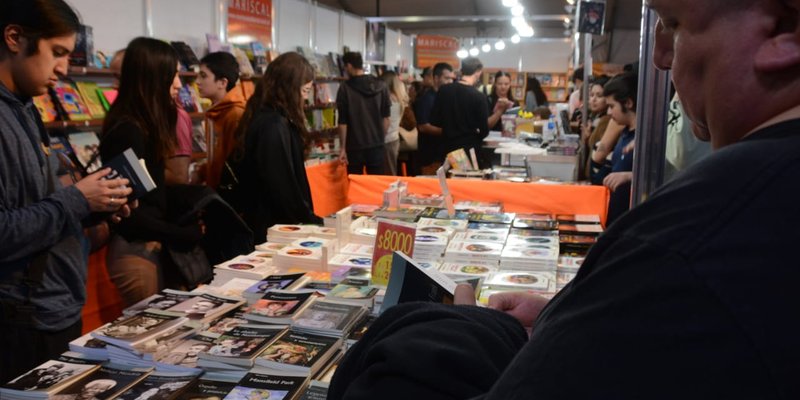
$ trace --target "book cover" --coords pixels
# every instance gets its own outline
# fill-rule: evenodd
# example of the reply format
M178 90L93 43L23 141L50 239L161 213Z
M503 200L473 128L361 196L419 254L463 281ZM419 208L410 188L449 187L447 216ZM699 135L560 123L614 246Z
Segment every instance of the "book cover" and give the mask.
M77 398L89 398L93 400L107 400L112 399L124 392L130 387L141 380L149 374L152 368L131 368L114 364L106 364L79 379L70 385L50 396L51 400L73 400Z
M237 382L229 382L206 379L200 379L187 386L186 390L181 393L177 396L176 400L197 400L201 399L210 400L215 400L222 399L226 396L237 386Z
M170 43L177 53L181 64L185 70L189 71L193 71L195 67L199 66L200 63L196 55L192 49L187 43L180 41L172 41Z
M69 56L69 64L75 66L94 66L94 60L93 27L85 25L80 25L77 34L75 47Z
M253 360L265 347L269 343L275 338L286 330L285 326L240 325L227 332L216 339L208 350L199 354L199 358L217 361L235 365L239 365L252 366ZM203 365L202 360L198 364Z
M362 316L368 311L365 307L351 304L346 304L323 300L316 302L301 313L293 323L292 328L297 330L313 332L328 332L337 334L341 334L349 329Z
M292 321L293 317L310 304L314 299L312 291L300 292L276 291L267 291L264 296L250 307L244 317L248 319L253 320L274 323L288 323Z
M62 81L58 81L55 87L55 90L58 100L71 121L83 121L91 119L92 117L82 98L75 88L68 82Z
M39 112L41 116L42 121L46 123L54 121L58 119L58 113L51 97L48 93L40 96L33 97L33 102Z
M128 316L134 315L147 309L154 310L165 310L186 300L199 295L200 294L189 292L179 291L171 289L165 289L160 293L152 295L129 307L123 310L123 315Z
M203 334L201 334L185 340L167 353L160 357L156 358L156 366L160 369L194 371L201 371L197 364L200 353L208 351L214 344L215 337Z
M307 377L287 376L269 374L251 373L244 376L223 400L292 400L297 399L301 390L307 381Z
M125 178L129 180L129 185L133 191L129 196L129 200L137 199L156 188L156 185L143 162L140 162L133 150L129 148L106 163L102 166L113 169L106 179L114 179L120 177Z
M377 233L375 239L372 267L372 284L379 286L387 286L392 265L393 252L398 251L402 252L413 258L413 253L416 231L416 224L380 219L378 223Z
M108 111L116 99L118 95L118 90L111 88L98 88L97 91L98 96L105 111Z
M78 379L82 376L91 372L99 367L99 361L69 356L67 355L62 355L54 360L49 360L33 369L3 385L0 389L0 397L11 396L15 396L26 397L30 396L19 392L34 392L52 393Z
M179 103L184 110L189 113L193 113L198 111L196 103L191 91L188 85L184 85L179 89L178 94L178 99Z
M170 329L178 326L185 322L186 318L176 313L155 310L153 311L145 311L135 315L114 322L102 329L97 330L91 333L92 336L105 342L126 348L131 348L136 345L144 342Z
M256 365L278 370L307 372L312 376L329 359L333 351L337 349L341 343L341 338L330 336L306 333L289 329L279 336L265 348L255 361Z
M422 268L410 258L400 252L396 252L393 261L391 274L381 310L381 312L397 304L414 301L422 301L452 304L456 283L438 270L431 268Z
M244 303L244 300L237 298L225 297L216 295L209 293L204 294L188 299L166 310L175 313L181 313L191 320L196 320L209 321L238 307Z
M292 274L271 275L259 281L255 284L245 290L245 296L249 298L254 295L260 298L269 290L292 290L300 288L306 282L310 281L310 279L302 279L307 274L303 273L296 273Z
M126 391L116 398L118 400L140 400L144 399L153 400L171 400L175 398L192 383L197 379L197 374L160 372L154 372L132 386Z
M74 153L77 159L88 174L100 169L102 165L99 155L99 147L100 141L95 132L77 132L75 133L70 133L67 138Z
M92 117L96 119L100 119L105 117L105 110L99 96L97 83L85 81L76 81L76 87L83 99Z

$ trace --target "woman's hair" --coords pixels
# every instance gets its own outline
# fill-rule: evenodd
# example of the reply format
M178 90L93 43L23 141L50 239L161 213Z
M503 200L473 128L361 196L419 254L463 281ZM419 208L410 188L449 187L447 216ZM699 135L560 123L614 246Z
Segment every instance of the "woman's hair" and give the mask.
M295 52L288 52L281 55L270 63L264 75L258 83L254 92L247 103L245 111L236 130L236 147L237 157L241 157L243 153L245 137L250 124L260 109L270 106L279 112L299 131L304 143L308 145L308 135L301 91L301 87L314 79L314 70L310 63L301 55Z
M392 71L387 71L380 77L386 85L391 95L393 95L401 104L403 108L407 107L409 103L409 98L404 83L400 80L398 75Z
M38 44L41 39L46 39L74 34L80 29L80 20L74 10L63 0L27 0L23 1L1 0L0 5L0 32L4 32L9 25L19 25L22 31L21 36L25 38L28 42L24 52L26 57L34 55L38 52ZM9 50L4 40L0 40L0 61L5 60Z
M174 49L167 43L152 38L139 37L131 41L126 49L121 72L119 92L104 121L103 132L107 132L122 122L133 122L154 145L157 160L162 161L170 157L177 143L176 132L177 110L175 99L171 98L170 90L177 72L178 58Z
M612 97L621 104L623 112L627 112L628 108L626 107L625 102L630 99L632 102L634 111L636 110L637 102L638 74L635 72L625 72L610 79L604 86L604 91L603 95L607 97Z
M533 92L536 99L537 105L542 106L549 102L548 101L545 93L544 92L538 79L532 76L528 77L526 87L526 92Z
M498 78L505 77L509 78L510 83L511 81L511 76L508 72L502 71L498 71L494 76L494 82L496 83ZM497 92L495 83L492 86L492 91L490 95L493 103L498 99ZM509 101L515 102L516 100L513 95L513 91L509 86L507 97Z

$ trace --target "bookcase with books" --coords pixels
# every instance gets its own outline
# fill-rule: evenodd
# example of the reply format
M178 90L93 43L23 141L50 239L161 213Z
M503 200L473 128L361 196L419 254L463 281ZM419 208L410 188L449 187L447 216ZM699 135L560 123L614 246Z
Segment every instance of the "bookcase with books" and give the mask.
M565 72L519 72L509 69L496 69L488 68L484 70L482 79L487 94L491 93L491 87L494 83L494 77L497 72L501 70L509 73L511 77L511 90L515 99L523 104L527 90L527 78L534 77L538 79L547 97L549 102L566 102L568 94L568 74Z

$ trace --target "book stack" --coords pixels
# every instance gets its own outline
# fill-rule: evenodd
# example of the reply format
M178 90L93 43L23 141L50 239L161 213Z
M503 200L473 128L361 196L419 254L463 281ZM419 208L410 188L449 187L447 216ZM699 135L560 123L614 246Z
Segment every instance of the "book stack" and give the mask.
M78 379L62 389L52 394L52 398L66 398L79 399L85 392L93 392L99 395L102 393L102 397L92 397L100 399L113 399L125 392L134 385L146 377L152 370L152 368L131 368L114 364L105 364Z
M539 272L519 271L501 271L490 276L485 282L485 286L490 289L495 289L517 291L529 291L537 293L541 293L550 294L555 292L555 282L551 274Z
M113 345L133 350L134 346L141 345L146 342L153 339L163 333L174 329L188 321L184 314L176 312L155 310L151 311L144 311L135 315L115 321L113 323L91 332L92 337Z
M99 368L99 361L85 358L75 352L67 352L52 360L46 362L5 384L0 387L0 398L13 400L36 399L46 399L56 392L64 388L84 376Z
M245 303L245 299L238 297L225 297L216 295L209 293L204 293L167 309L168 312L177 313L181 313L191 320L196 320L205 323L209 323L214 320L235 309Z
M340 337L321 335L302 332L293 329L289 329L284 332L265 348L255 361L256 365L277 373L284 372L290 372L301 373L306 376L312 376L341 348L342 338Z
M318 241L310 241L308 242L302 241L303 244L296 246L290 245L282 249L273 257L275 266L283 270L294 267L304 271L327 271L327 250L321 247L312 247L317 245Z
M474 243L477 242L490 242L504 244L506 241L507 235L507 231L499 230L468 230L465 232L456 233L452 240L457 241Z
M108 356L107 343L101 340L97 339L90 332L71 341L68 346L70 351L76 353L80 354L85 357L96 360L107 360ZM111 325L111 323L106 323L95 330L102 330Z
M171 399L177 397L197 379L198 373L174 372L153 372L132 386L126 391L115 399L120 400L154 399Z
M373 212L373 216L377 218L383 218L407 221L415 222L422 210L421 208L416 208L408 207L404 208L396 207L391 207L385 206Z
M441 259L442 255L445 251L448 245L449 237L444 234L426 233L424 234L418 233L415 237L414 247L413 252L415 260L422 261L435 261Z
M295 400L299 398L302 389L308 380L307 376L295 376L283 374L277 374L265 373L255 370L248 373L233 387L228 395L223 400L265 399L286 400Z
M492 274L497 272L498 270L495 266L475 264L449 263L443 263L438 269L439 271L452 278L471 277L478 277L485 280Z
M272 290L284 290L291 291L299 289L306 285L312 279L304 273L295 273L289 274L271 275L257 282L246 289L243 294L249 305L253 304L263 297L266 292Z
M441 208L445 207L445 202L444 197L440 194L417 194L407 193L400 197L400 206L412 206L435 207Z
M379 290L371 286L369 279L359 279L349 278L343 280L333 288L325 299L341 303L359 305L371 308L374 306Z
M424 217L420 217L417 223L418 230L427 227L443 227L452 229L457 232L461 231L465 231L467 229L468 221L464 219L443 219Z
M199 353L199 360L197 365L209 370L247 370L251 368L255 359L272 341L286 330L286 326L250 325L240 325L215 339L211 348L206 351Z
M417 231L417 235L424 235L431 234L442 235L446 236L450 240L456 232L454 228L447 226L430 226L432 225L425 226L421 226L420 227L418 223Z
M352 328L363 318L370 312L366 307L358 305L340 303L328 300L321 300L316 302L302 312L295 320L292 324L292 329L299 332L304 332L315 334L342 337L347 336Z
M243 315L244 318L261 323L278 324L289 324L295 319L297 315L310 305L315 300L314 291L300 291L296 292L275 290L266 292L263 297L250 306Z
M305 238L315 233L318 227L313 225L290 225L278 224L269 228L267 232L268 241L274 243L290 244L296 240Z
M359 217L351 223L351 233L350 238L352 243L367 245L374 245L376 234L377 236L377 223L374 219L367 217Z
M585 258L584 256L561 255L558 260L558 264L556 281L557 289L559 291L571 281L574 279L577 274L579 269Z
M256 251L260 252L263 254L273 256L280 250L289 243L284 243L264 242L266 243L259 244L255 246Z
M193 293L201 294L208 293L219 296L230 297L244 297L244 292L258 282L257 280L241 278L234 278L219 286L202 285L192 290Z
M459 211L463 211L469 213L500 213L503 211L503 207L502 203L498 202L490 202L468 201L460 201L454 204L455 210Z
M155 359L155 367L161 371L183 373L202 372L202 368L198 366L199 354L208 350L214 345L214 341L221 335L212 335L203 333L195 335L180 342L167 353Z
M273 261L270 259L262 257L238 256L231 260L215 266L214 271L214 278L210 285L215 286L219 286L234 278L240 278L256 280L262 279L274 272Z
M515 218L515 213L469 213L468 218L469 222L488 223L511 224Z
M593 244L596 243L598 237L603 231L599 215L582 215L578 214L574 215L569 215L557 215L556 218L559 224L558 229L562 250L564 252L573 253L581 255L585 255Z
M541 245L522 245L514 246L508 245L503 249L500 262L500 270L527 271L536 271L549 274L554 280L557 267L558 253L558 247L550 245L545 244Z
M341 254L353 255L355 256L371 258L373 254L374 250L373 244L368 244L348 243L341 248L340 251Z
M362 256L342 253L333 257L329 262L328 267L331 272L331 283L337 283L343 279L342 272L348 272L353 269L363 270L369 272L371 268L372 262L371 256Z
M207 399L222 399L232 391L237 384L235 381L231 382L219 380L212 380L204 376L203 379L199 379L188 385L186 389L173 400Z
M147 309L152 310L165 310L175 305L199 295L197 293L181 291L170 289L166 289L161 292L150 296L123 310L123 316L131 316L139 313Z
M467 264L476 264L496 266L499 263L503 248L502 244L495 242L466 242L452 240L446 249L444 258L445 262Z
M314 232L312 236L318 237L326 239L337 239L337 232L334 227L322 226L316 226Z
M558 221L554 219L550 214L517 214L512 226L519 229L548 230L558 230Z
M198 332L201 326L198 322L192 321L179 326L173 329L166 331L153 339L137 345L132 348L125 348L112 345L107 346L109 360L114 363L135 367L153 367L156 359L163 357L184 340Z

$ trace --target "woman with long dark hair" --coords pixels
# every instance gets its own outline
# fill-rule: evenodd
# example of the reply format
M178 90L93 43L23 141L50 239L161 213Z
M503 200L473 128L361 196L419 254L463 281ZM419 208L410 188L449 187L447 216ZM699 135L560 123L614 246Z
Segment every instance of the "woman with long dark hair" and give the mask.
M549 104L547 97L542 88L541 84L537 78L531 76L527 78L525 104L525 110L531 112L540 107L548 106Z
M255 92L249 100L236 133L236 149L232 155L233 169L239 182L238 193L241 203L236 205L248 225L254 232L256 243L263 240L269 227L279 223L321 223L321 219L314 214L311 193L304 165L304 161L309 142L303 105L312 90L314 71L309 62L298 53L290 52L283 54L270 63L264 76L258 83Z
M195 243L203 236L200 225L180 226L167 222L168 203L165 190L165 165L177 146L176 131L177 111L174 97L181 85L178 75L178 56L171 46L159 40L139 37L129 43L123 63L118 96L105 118L100 146L101 157L105 163L130 147L143 160L157 188L140 198L140 205L129 218L115 227L115 232L109 244L107 265L111 279L118 288L125 303L129 305L157 292L164 286L164 272L161 267L161 248L166 243L178 245Z
M489 122L490 130L497 131L503 131L502 127L501 114L497 115L493 111L499 102L506 103L502 105L506 109L518 106L518 101L515 100L511 88L511 76L508 72L502 71L498 71L494 76L494 81L492 85L492 90L489 96L489 115L490 113ZM492 119L496 116L496 121Z

